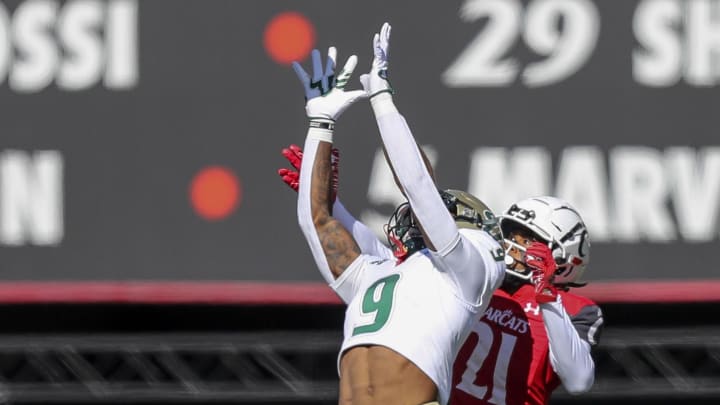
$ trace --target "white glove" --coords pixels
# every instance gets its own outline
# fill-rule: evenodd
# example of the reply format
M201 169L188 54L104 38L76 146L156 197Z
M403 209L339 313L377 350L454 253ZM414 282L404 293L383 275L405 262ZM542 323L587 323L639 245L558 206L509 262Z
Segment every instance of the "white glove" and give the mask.
M395 93L394 92L388 80L388 73L387 75L389 52L389 42L391 30L390 24L386 22L383 25L379 34L375 34L373 40L373 49L374 57L370 73L361 75L360 80L363 87L370 97L386 92L391 94Z
M311 58L313 69L313 76L311 81L307 74L300 64L296 61L292 62L292 67L304 86L305 90L305 95L306 101L325 94L331 90L333 83L336 57L337 51L335 47L328 48L328 57L325 71L323 71L321 63L321 58L319 50L313 49L311 53Z
M328 59L325 70L323 73L319 50L312 51L313 78L312 82L307 73L297 62L293 62L293 68L305 88L307 117L313 122L321 122L332 123L352 104L359 99L368 96L364 90L344 91L345 86L349 80L357 64L357 56L353 55L349 57L341 72L334 78L334 74L336 55L336 50L333 46L328 49Z

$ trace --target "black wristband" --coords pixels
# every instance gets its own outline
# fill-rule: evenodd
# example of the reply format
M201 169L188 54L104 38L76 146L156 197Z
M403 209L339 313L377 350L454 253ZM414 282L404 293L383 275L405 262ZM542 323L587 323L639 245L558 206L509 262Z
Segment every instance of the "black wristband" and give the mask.
M387 89L384 89L377 92L373 94L369 97L371 99L376 96L385 93L389 93L390 95L394 95L395 93L393 89L391 88Z
M313 121L311 120L309 124L310 128L317 128L330 130L334 130L334 123L329 122Z

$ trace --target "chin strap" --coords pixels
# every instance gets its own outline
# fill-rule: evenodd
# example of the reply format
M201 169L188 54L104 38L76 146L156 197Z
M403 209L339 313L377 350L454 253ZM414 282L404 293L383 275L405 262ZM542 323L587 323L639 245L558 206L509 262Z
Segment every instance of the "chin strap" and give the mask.
M401 263L407 258L408 254L408 250L406 246L397 238L393 235L388 234L388 239L392 245L393 250L393 254L397 260L397 264Z

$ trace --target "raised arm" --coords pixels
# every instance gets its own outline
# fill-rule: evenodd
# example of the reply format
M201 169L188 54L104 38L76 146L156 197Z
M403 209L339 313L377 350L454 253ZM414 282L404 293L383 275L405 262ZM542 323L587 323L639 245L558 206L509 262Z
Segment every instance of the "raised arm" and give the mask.
M301 228L309 244L318 265L326 280L330 283L341 275L346 268L360 255L360 250L352 236L337 219L333 218L331 214L330 184L331 176L330 153L331 146L329 142L319 140L311 128L305 143L306 158L311 170L301 171L301 176L298 197L298 217Z
M430 248L436 251L441 251L457 241L459 233L454 221L443 202L422 154L405 120L395 106L392 97L393 91L387 79L390 27L386 22L380 32L373 38L374 58L370 74L361 76L363 86L370 96L371 103L378 125L388 162L402 191L406 195Z
M344 228L350 232L358 245L362 253L388 259L394 259L393 251L389 248L376 236L374 232L350 213L342 203L337 195L339 180L339 152L337 148L332 148L332 155L331 163L332 171L332 180L331 199L334 200L332 211L333 217L340 221ZM301 168L303 157L303 151L298 145L290 145L289 147L282 150L282 154L288 161L292 167L279 169L278 173L284 182L293 190L298 191L299 185L299 172Z
M434 170L431 163L424 150L417 144L418 150L419 150L424 162L424 164L434 182L435 178ZM383 152L387 163L393 175L394 180L397 186L400 190L403 195L405 195L405 192L392 166L386 150L383 144Z
M394 105L391 89L387 77L390 26L386 23L373 40L374 58L370 74L361 76L361 82L369 95L387 157L396 179L407 198L427 245L433 252L434 262L439 269L447 274L460 291L464 300L473 305L479 305L488 300L492 292L496 288L504 273L503 265L493 255L500 246L489 235L476 229L464 235L460 233L453 217L441 197L421 152L405 120Z
M293 67L305 88L307 101L306 111L311 124L306 138L304 157L306 170L301 170L298 194L298 221L321 273L328 283L333 283L360 254L360 250L352 236L331 213L332 200L331 196L332 184L331 151L335 119L349 106L358 99L365 96L365 91L344 92L344 87L356 65L357 59L354 55L349 58L341 72L333 80L336 52L334 48L329 49L326 70L322 70L319 52L315 49L312 54L313 66L313 81L298 63L294 63Z

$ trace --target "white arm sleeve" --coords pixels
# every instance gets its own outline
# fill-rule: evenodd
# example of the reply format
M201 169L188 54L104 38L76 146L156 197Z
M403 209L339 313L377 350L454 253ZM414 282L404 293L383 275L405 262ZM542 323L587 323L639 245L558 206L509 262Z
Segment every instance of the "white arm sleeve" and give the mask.
M390 94L385 93L376 96L371 99L382 140L392 167L411 205L413 212L433 246L439 251L445 250L459 238L459 233L453 219L439 195L438 190L426 167L414 138L405 120L395 107Z
M303 166L307 169L300 171L297 212L299 225L309 245L316 263L321 274L328 284L333 283L335 279L330 269L321 244L313 221L311 208L312 170L314 164L319 141L308 136L304 145Z
M389 248L378 239L374 232L363 223L358 221L344 206L337 197L333 207L333 216L340 221L344 228L350 232L360 248L362 253L388 259L394 259L393 250Z
M540 305L549 342L551 365L560 378L565 389L572 394L579 394L590 389L594 381L594 362L591 356L590 344L579 336L569 316L563 307L559 297L558 301Z
M414 214L427 237L437 251L433 256L440 270L446 272L459 288L464 300L474 305L479 304L486 289L494 289L503 270L491 258L491 251L486 252L483 246L476 246L466 238L462 237L453 219L441 198L435 184L426 167L415 140L405 120L394 105L390 94L381 94L370 99L375 114L382 140L392 167L407 197ZM488 265L492 265L492 274L488 274Z

